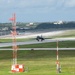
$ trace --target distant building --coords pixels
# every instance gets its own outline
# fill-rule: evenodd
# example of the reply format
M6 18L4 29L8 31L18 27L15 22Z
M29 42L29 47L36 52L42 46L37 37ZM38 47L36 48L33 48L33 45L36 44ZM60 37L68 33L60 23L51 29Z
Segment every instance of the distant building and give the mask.
M54 22L54 24L63 24L63 21L57 21L59 22Z
M30 23L25 26L31 26L35 23Z

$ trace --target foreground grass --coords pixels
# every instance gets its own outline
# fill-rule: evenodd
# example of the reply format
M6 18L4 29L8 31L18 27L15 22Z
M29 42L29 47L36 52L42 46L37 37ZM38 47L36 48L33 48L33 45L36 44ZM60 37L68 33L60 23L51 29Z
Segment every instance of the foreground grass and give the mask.
M58 75L56 71L56 51L50 51L44 50L46 51L18 51L18 64L24 64L25 70L27 70L26 72L20 73L11 73L10 68L11 70L12 60L12 51L0 51L0 75L15 75L13 74L18 75ZM59 51L59 58L60 56L59 60L61 65L62 71L63 72L59 75L75 75L75 51L70 50L72 51L67 51L63 50L65 51ZM28 67L28 71L27 69Z

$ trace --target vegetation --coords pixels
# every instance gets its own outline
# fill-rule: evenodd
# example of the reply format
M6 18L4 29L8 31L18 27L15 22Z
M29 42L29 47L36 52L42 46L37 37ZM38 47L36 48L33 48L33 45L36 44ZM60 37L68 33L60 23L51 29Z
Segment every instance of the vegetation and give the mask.
M41 23L37 23L37 22L32 24L31 26L30 23L20 23L18 22L16 26L17 33L18 32L24 32L28 31L32 32L36 31L34 32L38 31L42 31L40 30L45 31L51 31L55 30L53 31L57 30L55 31L60 30L64 30L71 29L75 29L75 22L63 22L63 24L54 24L54 22L49 22ZM3 35L10 34L12 29L12 24L10 23L0 23L0 35Z
M25 72L21 73L11 73L12 58L12 51L0 51L0 75L15 75L13 74L18 75L58 75L56 71L56 51L50 51L44 50L46 51L18 51L18 64L24 64L25 70ZM61 69L62 73L59 75L75 75L75 51L70 50L72 51L67 51L63 50L65 51L59 51L59 60L61 65ZM28 71L27 69L28 67Z
M56 51L52 50L54 51L51 50L50 52L49 50L47 51L48 50L40 51L42 50L36 51L33 50L29 51L24 50L26 51L18 51L18 64L24 64L25 70L25 72L21 73L11 73L12 57L12 50L8 51L3 51L5 50L1 51L0 52L0 65L1 63L0 68L0 75L14 75L12 74L19 75L58 75L56 71ZM61 75L74 75L75 73L75 66L74 68L75 64L75 51L73 50L68 50L70 51L62 50L64 51L59 51L59 60L61 65L61 69L62 71ZM28 48L26 47L30 48L28 47L33 48L37 48L42 47L40 48L46 47L44 48L51 47L56 47L56 42L52 42L54 43L47 43L37 44L27 45L19 46L19 48L26 48L24 47ZM75 41L62 41L64 42L59 42L59 47L74 47L75 43Z
M49 43L44 43L34 44L22 45L18 45L19 48L56 48L57 44L56 46L57 43L55 42L47 42ZM59 48L75 48L75 41L59 41L58 44ZM0 47L1 48L13 48L10 46L8 47Z
M50 29L48 28L52 29L50 28L55 29L53 28L58 29L68 29L75 28L75 22L64 22L63 24L59 24L49 23L43 23L39 24L36 28L41 29L39 28L44 29Z
M26 39L23 38L21 39L16 39L17 42L24 42L29 41L34 39L32 38L24 38ZM7 38L3 39L5 38L2 39L1 37L0 42L3 43L8 42L12 42L14 40Z
M51 42L47 43L42 43L36 44L24 45L20 45L19 48L56 48L56 42ZM75 41L60 41L59 43L58 41L59 48L75 48Z
M46 50L42 51L41 50L37 51L32 50L30 51L25 51L27 50L23 51L18 51L18 64L24 64L25 70L25 72L21 73L11 73L12 57L12 52L13 54L12 50L8 51L3 50L1 51L0 52L0 75L15 75L13 74L18 75L58 75L56 71L56 51L52 50L54 51L50 50L52 51L47 50L49 51ZM59 75L75 75L75 50L71 50L67 51L69 50L65 51L67 50L61 50L63 51L59 51L59 60L61 65L61 69L62 73ZM71 23L66 23L63 25L64 24L60 25L54 25L53 23L49 24L51 23L41 23L38 25L36 25L38 26L33 28L37 29L44 29L46 28L47 30L47 27L53 29L51 28L62 29L60 28L65 29L75 28L75 23L73 22ZM44 43L38 44L26 45L22 45L18 47L20 48L56 48L56 42L51 42L53 43ZM62 41L58 43L60 44L59 45L60 49L62 46L62 48L67 47L69 48L70 47L74 48L75 46L75 41ZM1 25L0 30L5 32L4 30L4 27L8 27L6 28L5 29L8 31L12 29L11 23L7 24L9 23L4 23L6 24L2 24L2 27ZM11 39L0 39L0 42L10 42L13 40ZM21 24L17 27L21 28L25 28L23 27L26 26L26 24L22 24L24 23ZM30 39L28 39L17 39L17 41L26 41ZM62 34L66 37L67 36L73 36L74 33L72 34L65 33L69 35L66 35ZM59 37L63 37L62 35L58 35L60 36ZM54 36L57 37L59 36ZM30 28L32 28L31 26Z

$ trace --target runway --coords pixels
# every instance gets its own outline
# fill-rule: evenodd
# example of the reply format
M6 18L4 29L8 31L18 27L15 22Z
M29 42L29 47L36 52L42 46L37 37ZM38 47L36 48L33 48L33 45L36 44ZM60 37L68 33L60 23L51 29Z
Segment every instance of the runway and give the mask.
M57 40L60 41L75 41L75 38L57 38L55 39L45 39L44 41L40 41L34 40L22 42L16 42L17 45L23 45L34 44L45 43L52 42L56 42ZM0 43L0 47L5 47L12 46L13 45L12 41L11 43Z
M57 50L57 48L20 48L17 50ZM58 50L75 50L75 48L58 48ZM5 48L3 49L4 48L0 49L1 50L14 50L11 48Z

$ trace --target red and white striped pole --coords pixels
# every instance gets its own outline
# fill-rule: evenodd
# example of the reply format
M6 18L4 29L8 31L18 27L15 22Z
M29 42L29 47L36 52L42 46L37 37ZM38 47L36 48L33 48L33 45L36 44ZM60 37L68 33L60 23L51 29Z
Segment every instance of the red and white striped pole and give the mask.
M18 50L16 43L16 34L17 36L16 27L16 17L15 12L12 17L11 19L10 17L10 21L12 21L12 31L13 29L12 33L12 37L14 38L12 38L13 42L13 64L17 64L17 48Z
M61 69L59 61L59 57L58 46L58 39L57 41L57 53L56 51L57 57L57 62L56 60L57 68L57 73L61 73Z
M12 21L12 35L13 39L12 37L13 44L12 48L13 46L13 64L11 68L11 71L14 72L24 72L24 65L20 64L17 64L17 52L18 48L16 42L16 34L17 36L16 27L16 17L15 12L12 17L12 18L9 19Z

